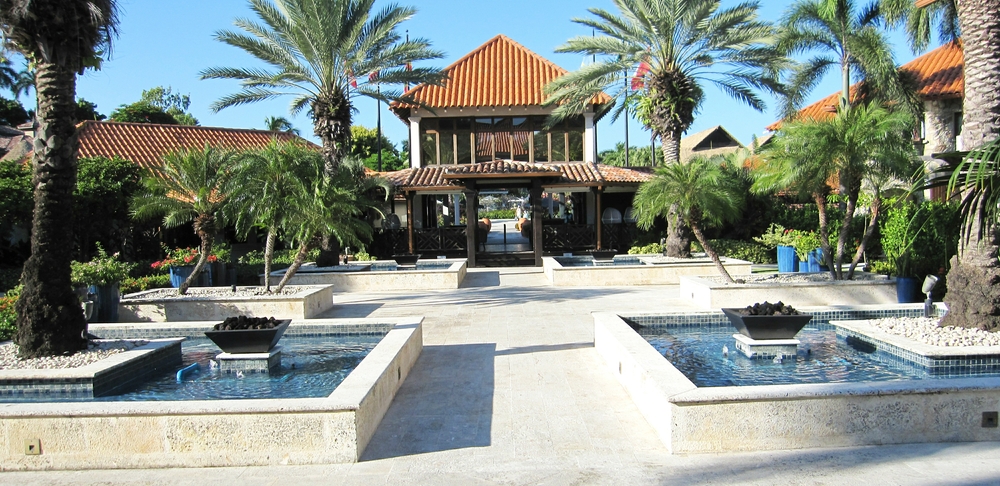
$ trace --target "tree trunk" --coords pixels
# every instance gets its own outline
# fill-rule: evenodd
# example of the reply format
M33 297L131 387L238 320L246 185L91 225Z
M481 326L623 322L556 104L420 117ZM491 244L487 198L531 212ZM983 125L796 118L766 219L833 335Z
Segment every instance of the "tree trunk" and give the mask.
M981 198L973 209L974 213L965 217L960 237L958 254L951 259L951 267L947 275L948 291L944 300L948 307L948 312L942 320L940 326L952 326L996 331L1000 329L1000 270L998 266L998 249L995 229L991 224L981 225L988 218Z
M715 265L720 274L727 283L736 284L734 280L725 268L716 252L712 249L697 223L692 221L690 227L695 236Z
M966 150L973 149L1000 136L1000 87L1000 0L957 0L957 6L963 45L965 91L962 138Z
M72 354L86 348L86 321L79 301L72 289L70 275L71 247L68 243L73 241L73 192L76 181L77 161L77 135L73 117L76 106L75 93L75 73L61 63L38 62L36 66L37 120L38 126L34 144L33 169L34 203L30 258L24 264L22 278L24 289L16 305L17 314L15 342L19 347L19 356L26 358Z
M269 227L265 245L264 262L264 283L266 291L270 292L271 273L276 235L276 228L272 226Z
M842 267L846 245L850 232L850 227L857 205L858 195L858 191L854 190L848 194L848 200L837 241L835 279L840 280L844 279Z
M837 279L836 269L834 263L834 258L829 241L828 218L826 207L827 199L825 194L819 193L814 193L813 197L817 206L819 222L820 240L821 247L824 253L824 258L831 273L831 278Z
M203 231L199 231L199 236L201 239L200 253L198 261L188 278L182 283L178 289L179 295L185 295L189 288L200 275L204 267L211 252L214 241L214 236L212 232Z
M667 256L677 258L689 258L691 255L691 231L680 219L677 214L676 204L669 209L667 216L667 225L666 252Z
M680 150L681 133L677 132L668 131L666 133L661 135L661 150L664 156L664 164L668 164L680 162L679 156Z
M337 95L315 99L311 105L315 135L321 140L324 163L324 172L328 177L333 175L340 165L342 159L349 149L351 118L351 105L349 100L342 92Z
M853 280L856 267L863 255L870 239L877 227L878 219L881 213L882 201L880 197L876 196L871 203L870 212L871 219L867 226L863 237L852 260L846 280Z
M280 293L286 285L288 281L292 278L300 267L304 262L310 248L311 244L310 242L305 242L300 245L299 250L291 266L287 269L285 274L275 290L275 293Z

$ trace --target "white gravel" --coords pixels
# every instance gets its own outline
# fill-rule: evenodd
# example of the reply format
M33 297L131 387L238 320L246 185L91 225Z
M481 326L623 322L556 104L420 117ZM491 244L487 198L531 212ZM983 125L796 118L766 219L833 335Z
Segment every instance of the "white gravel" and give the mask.
M884 332L905 337L925 344L950 347L979 346L1000 346L1000 333L995 333L974 329L950 327L939 327L940 318L884 318L870 321L874 327Z
M0 344L0 369L4 370L19 369L62 369L75 368L91 364L116 354L147 344L149 341L137 340L91 340L89 344L88 349L70 356L64 356L37 358L22 360L17 357L17 346L11 342Z
M757 284L761 283L772 284L803 283L826 282L834 282L829 272L821 272L817 273L778 273L739 275L733 277L737 284ZM855 272L853 281L884 281L887 277L883 275L864 272ZM721 276L707 276L702 278L706 279L718 284L727 284Z
M273 290L270 294L262 287L237 287L234 293L231 288L223 287L196 287L194 288L189 288L186 295L180 295L176 289L168 288L150 290L138 297L133 294L124 297L130 299L174 299L195 298L218 297L244 297L267 296L291 296L300 293L301 289L293 287L286 287L279 294Z

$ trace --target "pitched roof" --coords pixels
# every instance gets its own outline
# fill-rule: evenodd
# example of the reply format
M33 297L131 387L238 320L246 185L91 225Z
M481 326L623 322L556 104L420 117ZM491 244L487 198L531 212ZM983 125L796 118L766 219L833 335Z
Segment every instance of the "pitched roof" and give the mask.
M546 98L543 89L546 84L568 72L566 70L501 34L496 36L444 69L448 77L443 86L421 84L406 92L410 96L430 108L540 106ZM389 105L398 116L403 117L416 105L394 102ZM598 104L607 103L611 98L602 93L593 100Z
M90 157L99 156L112 157L117 156L135 163L148 170L156 170L161 164L161 158L167 153L181 149L202 148L206 145L238 150L260 148L266 146L273 138L282 141L299 140L308 143L294 134L261 130L220 128L212 127L111 122L85 121L78 126L79 149L78 157Z
M464 187L457 179L471 177L483 178L498 177L517 178L530 177L548 177L545 187L572 186L637 185L650 179L651 175L642 169L617 167L586 162L570 162L545 164L501 161L483 163L464 165L435 165L412 169L407 169L383 174L393 185L404 190L455 190Z
M744 147L742 143L720 125L701 131L683 138L680 143L680 156L681 160L685 160L693 155L713 156L713 155L730 153Z
M910 74L915 81L917 94L922 100L943 99L955 99L962 98L964 94L964 61L961 41L955 41L941 46L903 65L899 69ZM799 118L821 120L832 116L839 102L839 91L800 110L798 114ZM768 130L777 130L781 124L781 120L767 126ZM858 85L857 83L851 87L850 96L854 98Z

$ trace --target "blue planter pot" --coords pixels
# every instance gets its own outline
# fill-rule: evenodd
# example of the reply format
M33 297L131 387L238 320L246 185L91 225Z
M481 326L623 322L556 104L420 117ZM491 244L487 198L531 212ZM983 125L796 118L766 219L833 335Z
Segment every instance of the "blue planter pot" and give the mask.
M188 265L184 266L173 266L169 267L171 286L178 289L182 283L190 276L195 266L193 265ZM212 264L206 264L200 276L191 286L203 286L212 287Z
M822 248L818 248L809 253L808 260L808 266L810 272L818 272L822 271L822 264L824 261L824 256Z
M797 268L798 273L808 273L811 271L810 269L808 260L798 260L797 263Z
M796 272L797 270L797 257L794 250L794 247L790 246L777 246L777 252L778 270L783 273Z
M914 277L896 277L896 285L897 301L900 303L917 303L922 301L921 283L922 283L921 279Z
M96 310L94 314L93 322L118 322L118 310L120 299L119 283L116 282L108 285L90 286L88 291L95 295Z

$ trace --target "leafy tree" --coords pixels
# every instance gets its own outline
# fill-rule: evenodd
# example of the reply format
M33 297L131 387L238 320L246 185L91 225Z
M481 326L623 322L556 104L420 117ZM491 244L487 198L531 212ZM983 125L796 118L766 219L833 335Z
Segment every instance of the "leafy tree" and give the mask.
M249 0L250 6L262 23L239 19L234 24L244 32L221 31L216 34L217 40L242 50L268 65L270 69L252 68L210 68L201 72L202 79L235 79L241 81L242 91L224 97L212 104L213 111L295 93L290 109L292 115L307 109L313 120L314 133L321 140L327 173L331 174L348 151L354 98L361 96L388 102L399 99L402 93L390 87L429 82L441 82L441 71L434 68L408 68L413 62L442 58L442 53L431 49L428 41L418 38L402 42L398 26L416 13L415 9L391 4L376 13L372 11L375 0Z
M292 125L291 121L286 118L269 116L265 118L265 129L271 131L275 131L291 133L296 135L300 135L300 131Z
M289 216L285 222L286 236L299 247L295 259L279 283L276 292L280 292L302 264L311 249L317 246L324 235L333 234L341 241L349 245L360 247L371 238L372 226L359 217L366 211L381 211L373 195L379 192L385 195L390 194L390 187L384 179L365 175L363 166L358 160L347 158L343 162L332 177L317 171L308 179L308 183L301 185L295 195L287 200L290 207Z
M201 241L198 261L190 276L182 283L178 290L182 296L200 274L212 250L215 234L225 221L224 208L230 195L225 189L229 188L229 181L237 161L237 153L207 146L200 150L184 150L167 154L163 159L163 164L156 175L147 177L143 180L146 190L133 200L132 213L134 218L142 220L163 215L163 226L170 228L193 221L193 229Z
M710 257L725 280L730 283L735 283L704 234L704 227L722 224L739 216L742 203L742 194L734 181L727 177L719 162L698 156L682 164L667 164L656 169L653 178L640 186L634 198L634 207L639 212L638 226L646 231L652 227L657 217L666 216L673 210L681 220L689 226L706 253Z
M129 211L129 202L142 188L142 169L135 163L119 158L92 157L80 159L75 193L75 232L79 249L78 261L87 261L92 257L96 242L102 243L105 248L112 252L122 251L126 241L133 237Z
M175 125L179 123L177 119L163 110L148 103L142 102L137 102L126 105L121 105L111 113L110 120L117 122L142 123L165 124Z
M820 241L831 274L836 280L845 278L842 267L854 215L864 182L887 177L908 178L916 172L914 149L908 135L914 122L908 113L888 110L875 104L859 104L846 107L830 120L804 120L787 123L782 126L773 140L761 153L762 162L753 173L755 180L753 190L758 193L782 190L811 196L818 208ZM837 240L836 253L832 252L826 204L832 179L838 182L846 207ZM871 219L846 276L850 280L878 221L881 210L881 193L874 190L869 208Z
M663 156L662 152L655 153L655 162L654 164L651 155L653 150L651 146L636 147L633 146L629 148L629 165L634 167L637 166L657 166L663 164ZM613 150L607 150L600 152L598 158L600 163L608 165L623 167L625 164L625 147L624 143L618 142Z
M121 106L112 113L111 120L121 122L171 124L188 125L193 126L199 124L198 120L186 111L190 105L190 96L171 92L172 88L159 86L143 91L140 100L134 103Z
M931 33L936 23L938 30L938 38L940 42L953 42L959 39L960 34L957 4L956 0L946 0L933 2L923 7L917 7L916 2L909 0L880 0L880 11L892 25L904 24L908 39L913 52L920 52L926 50L930 43L932 37Z
M302 186L315 168L322 167L321 154L300 143L285 143L272 140L265 148L247 153L237 166L231 181L230 199L226 211L231 214L230 219L234 222L238 235L244 236L255 228L264 228L267 232L264 256L264 286L270 292L272 263L274 256L274 246L284 222L290 217L290 207L285 203L295 195L302 192Z
M853 71L866 81L864 87L876 100L885 101L908 102L913 113L918 113L914 98L900 76L892 56L892 49L884 33L879 29L880 13L877 2L873 2L862 8L853 0L797 0L782 18L778 47L782 53L789 56L808 53L814 53L806 62L795 64L791 70L791 78L788 83L783 111L789 117L794 116L812 90L831 68L839 68L841 75L841 106L849 106L853 101L850 96Z
M33 89L34 83L34 71L27 65L20 71L14 69L13 64L10 59L2 59L0 62L0 87L10 89L16 100L20 99L21 95L27 94Z
M107 116L97 112L97 105L82 98L77 99L77 108L75 112L75 119L78 121L92 120L97 121L102 121L108 118Z
M378 156L379 138L376 129L362 126L351 126L351 148L350 153L352 157L362 160L365 166L373 170L379 170ZM381 170L386 171L400 170L408 167L408 161L402 159L394 144L382 133L381 138L382 159Z
M32 194L31 169L19 161L0 161L0 260L6 264L20 266L24 257L18 249L20 241L15 236L15 228L19 232L30 228L32 219L33 199Z
M116 31L115 0L10 0L0 3L0 24L5 46L23 55L35 69L35 89L37 101L37 131L35 148L33 157L34 207L30 256L23 269L22 278L24 289L16 305L18 316L15 341L19 348L19 355L26 358L74 353L85 348L87 342L83 335L86 323L77 298L70 286L71 249L64 244L72 239L73 198L72 193L76 176L76 131L74 120L76 75L86 68L98 66Z
M10 100L0 96L0 125L16 127L30 120L29 113L19 101L15 100Z
M546 87L547 103L558 104L552 115L555 120L584 112L600 92L607 92L619 103L615 116L629 104L637 102L636 114L660 139L664 159L668 164L678 162L681 137L694 121L695 114L704 97L703 84L712 84L731 96L761 112L766 105L755 91L780 92L776 74L785 61L773 48L774 28L757 18L758 3L744 2L730 8L721 8L720 0L617 0L620 16L597 7L589 10L597 19L574 19L575 22L594 29L599 35L574 37L556 51L601 56L594 62L555 80ZM667 255L683 258L690 255L690 237L687 230L671 216L668 220ZM628 72L638 66L631 84L640 89L638 95L630 95Z

